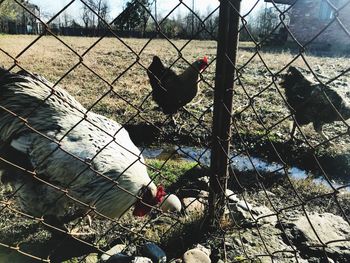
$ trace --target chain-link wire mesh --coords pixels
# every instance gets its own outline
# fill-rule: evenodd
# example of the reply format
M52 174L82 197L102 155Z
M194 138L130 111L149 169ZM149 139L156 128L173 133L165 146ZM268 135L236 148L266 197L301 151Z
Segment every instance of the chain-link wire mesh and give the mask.
M258 22L264 25L257 38L249 18L243 14L239 14L241 21L241 32L248 43L241 42L237 64L231 63L236 70L233 103L231 149L228 156L230 160L228 187L240 193L238 204L228 200L228 214L235 223L235 230L229 239L234 244L240 246L241 257L235 260L258 260L269 262L301 262L305 261L326 262L345 262L349 259L341 251L349 246L349 212L346 199L348 192L349 182L347 178L348 163L349 127L347 123L349 66L348 59L338 53L343 49L347 49L349 42L349 22L346 14L349 9L349 1L265 1L265 9ZM226 245L226 256L231 260L235 257ZM236 236L238 242L232 241L232 236ZM335 67L334 60L339 62Z
M1 175L0 230L0 260L60 262L74 257L79 262L96 261L115 244L123 244L122 255L142 255L145 242L155 242L164 249L169 259L181 257L184 252L199 243L211 249L211 261L240 262L348 262L350 257L349 194L349 116L349 63L350 23L347 14L350 10L350 0L320 0L248 1L222 0L204 11L199 8L200 2L172 1L161 15L156 1L131 0L118 15L108 20L102 5L104 1L72 0L53 15L44 14L37 5L18 0L2 0L0 4L0 30L8 34L0 35L0 61L4 68L0 73L0 163ZM182 211L165 211L165 205L176 206L177 199L171 196L160 206L160 185L164 186L167 194L175 194L182 202ZM79 5L83 27L73 19L68 23L67 14L75 9ZM143 217L135 217L139 207L152 212ZM178 77L163 68L153 56L158 56L164 65L177 73Z

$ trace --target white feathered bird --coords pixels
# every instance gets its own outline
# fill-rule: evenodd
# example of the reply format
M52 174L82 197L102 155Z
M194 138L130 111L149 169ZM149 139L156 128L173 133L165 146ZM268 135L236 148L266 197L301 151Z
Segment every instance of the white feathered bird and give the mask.
M54 218L62 223L68 216L68 210L74 205L79 207L79 211L88 211L89 207L79 204L76 200L95 208L95 211L111 218L118 218L134 205L134 215L143 216L149 212L153 206L161 202L165 194L162 186L157 187L151 180L144 164L144 160L138 148L134 145L125 129L117 123L105 117L86 110L83 106L64 90L52 84L40 76L21 71L15 74L0 68L0 169L2 173L2 183L9 183L13 186L21 208L25 212L38 217ZM13 166L9 162L34 172L36 176ZM67 194L59 190L55 186L67 191Z

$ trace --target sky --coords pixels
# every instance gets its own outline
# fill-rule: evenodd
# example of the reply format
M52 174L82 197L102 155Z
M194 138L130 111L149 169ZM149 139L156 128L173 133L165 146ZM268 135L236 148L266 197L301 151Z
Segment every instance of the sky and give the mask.
M58 0L54 1L42 0L30 0L30 2L35 4L39 6L41 10L42 14L49 16L56 13L60 10L72 0ZM219 4L218 0L194 0L195 10L202 14L205 14L215 9ZM179 2L175 0L157 0L157 11L160 16L164 15L171 11ZM110 17L113 18L117 16L121 11L127 0L107 0L111 10ZM82 5L80 1L76 0L67 10L68 14L70 15L79 22L81 22ZM258 1L258 5L260 8L263 4L263 0L242 0L241 7L242 15L248 12L254 4ZM189 11L183 6L179 7L173 15L184 14ZM190 7L192 7L192 0L183 0L184 3Z

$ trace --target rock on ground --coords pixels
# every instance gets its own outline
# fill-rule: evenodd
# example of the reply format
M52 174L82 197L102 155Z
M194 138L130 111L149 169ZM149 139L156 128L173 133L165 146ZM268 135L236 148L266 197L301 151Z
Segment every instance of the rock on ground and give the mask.
M266 253L266 251L281 251L281 253L274 253L274 259L277 262L284 262L288 263L301 262L312 262L316 263L329 262L345 263L350 262L350 225L342 217L329 213L308 213L308 218L302 213L296 213L291 216L287 214L281 214L278 220L273 211L264 206L257 206L250 204L243 206L238 203L228 204L227 214L237 223L241 224L242 228L239 235L234 231L231 233L231 237L227 240L231 248L227 251L228 258L253 257L257 255ZM271 258L267 257L259 257L263 263L271 262ZM250 221L253 224L242 224Z
M151 259L144 257L134 257L136 258L132 260L131 263L153 263Z
M107 253L102 254L101 259L102 261L106 261L112 256L121 252L125 249L126 246L123 244L117 244L107 251L105 252Z
M184 253L183 258L183 263L211 263L211 261L208 255L201 250L197 248L193 248L195 249L188 250L188 251Z
M206 200L204 200L200 198L199 199L191 197L187 197L189 198L184 198L183 201L185 209L186 212L190 214L194 213L195 214L203 214L205 210L205 206Z
M285 237L289 239L297 249L306 254L312 256L322 257L326 259L328 257L336 262L350 262L350 226L342 217L329 213L324 213L320 214L314 213L309 213L308 218L304 215L302 215L293 220L287 222L283 222L282 225L284 229ZM326 253L323 252L324 249Z
M167 258L166 254L160 247L155 244L151 242L147 242L143 247L141 250L141 255L151 259L154 262L161 263L165 263L167 262Z

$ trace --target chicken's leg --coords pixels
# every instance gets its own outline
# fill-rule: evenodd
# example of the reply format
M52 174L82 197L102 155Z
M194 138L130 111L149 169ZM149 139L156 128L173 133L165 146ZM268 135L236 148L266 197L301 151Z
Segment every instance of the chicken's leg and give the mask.
M296 122L293 120L290 124L290 132L291 140L295 139L296 137L295 138L296 130Z
M331 141L330 142L329 137L324 134L323 129L323 124L319 123L313 123L314 128L317 133L320 134L320 135L323 139L325 141L325 145L327 146L331 146L333 145Z
M297 125L296 121L292 120L294 121L290 122L290 128L289 126L290 133L290 137L289 141L291 142L295 141L299 143L303 143L303 140L297 138L296 135L297 130L296 129Z

